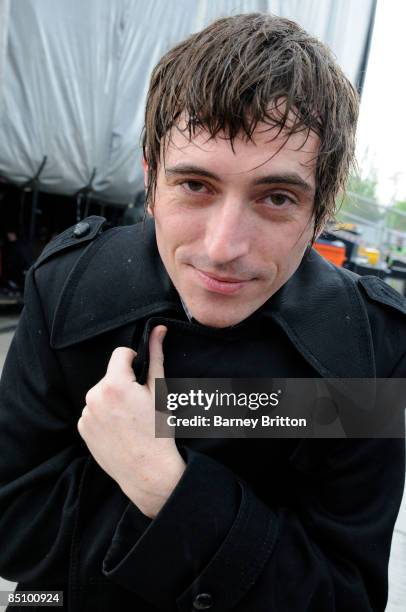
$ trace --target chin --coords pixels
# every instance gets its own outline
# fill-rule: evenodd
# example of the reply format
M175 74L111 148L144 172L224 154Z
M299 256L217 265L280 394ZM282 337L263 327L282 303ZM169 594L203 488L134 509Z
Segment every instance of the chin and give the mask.
M194 317L200 324L206 326L206 327L219 328L226 328L234 325L238 322L232 321L216 319L214 320L209 318L195 317Z
M208 319L204 319L196 317L194 317L200 324L205 326L207 327L218 328L218 329L230 327L237 324L239 321L217 320Z
M199 323L208 327L219 328L224 328L229 327L235 325L239 323L248 317L252 313L243 313L239 317L237 313L230 317L230 313L224 313L224 315L218 312L214 314L213 312L210 313L199 311L199 309L191 309L191 313L192 317L198 321Z

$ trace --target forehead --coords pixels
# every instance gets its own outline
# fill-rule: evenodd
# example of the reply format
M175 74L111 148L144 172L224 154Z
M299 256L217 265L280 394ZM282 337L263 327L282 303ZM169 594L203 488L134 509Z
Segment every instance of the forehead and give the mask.
M166 140L164 154L164 166L173 166L189 163L200 165L225 177L230 176L244 175L246 179L253 178L272 172L295 172L307 180L314 180L320 142L318 136L313 132L302 132L289 135L287 131L261 122L256 128L250 140L243 134L238 135L232 142L224 132L219 132L214 139L206 129L200 128L191 136L183 124L173 127Z

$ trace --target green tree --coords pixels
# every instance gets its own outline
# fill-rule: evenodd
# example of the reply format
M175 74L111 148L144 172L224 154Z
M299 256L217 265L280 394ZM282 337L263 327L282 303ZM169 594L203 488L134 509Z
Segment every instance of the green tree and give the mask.
M385 226L389 229L392 229L406 233L406 200L396 202L392 205L387 213ZM405 214L398 214L403 213Z
M365 177L362 177L358 174L354 174L350 175L347 187L348 191L362 197L370 199L376 202L377 200L376 192L377 182L376 171L371 171L369 176Z
M347 187L347 192L343 200L340 210L344 212L352 214L371 222L377 222L383 219L384 215L384 210L379 206L376 193L377 181L376 171L371 170L368 177L362 177L358 174L354 174L350 176Z

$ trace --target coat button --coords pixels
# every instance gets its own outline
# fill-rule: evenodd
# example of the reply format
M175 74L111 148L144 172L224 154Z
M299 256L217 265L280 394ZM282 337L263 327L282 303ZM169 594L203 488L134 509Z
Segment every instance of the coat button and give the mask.
M207 610L213 606L213 600L212 596L208 593L199 593L195 598L193 602L193 608L196 610Z
M88 234L91 228L90 229L90 224L87 222L80 222L75 225L73 232L73 236L77 238L80 238Z

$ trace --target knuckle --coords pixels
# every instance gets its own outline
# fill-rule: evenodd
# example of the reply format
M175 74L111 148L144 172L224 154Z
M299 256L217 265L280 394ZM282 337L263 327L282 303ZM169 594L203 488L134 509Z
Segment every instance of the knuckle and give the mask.
M86 393L85 398L85 403L87 406L92 405L95 393L94 390L94 388L92 388Z
M106 400L116 400L120 398L122 394L121 387L112 379L107 378L100 382L100 387L102 395Z
M88 405L86 405L83 409L79 418L78 423L79 424L80 423L83 428L83 426L86 420L88 420L89 417L91 413L91 410L90 410Z
M84 423L83 416L78 420L77 425L77 427L78 431L81 436L84 434L85 428Z

